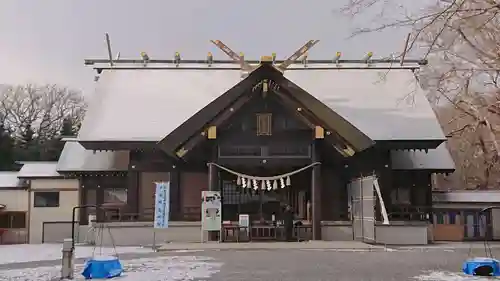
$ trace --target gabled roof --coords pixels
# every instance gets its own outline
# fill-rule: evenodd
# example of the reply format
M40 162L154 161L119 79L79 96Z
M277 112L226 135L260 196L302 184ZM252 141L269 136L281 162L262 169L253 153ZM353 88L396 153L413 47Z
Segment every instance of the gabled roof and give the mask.
M97 151L87 150L76 141L67 141L65 144L57 165L57 172L81 172L104 171L128 171L128 151Z
M453 172L455 169L455 164L451 156L447 147L446 142L444 142L435 149L429 149L428 151L420 150L395 150L391 151L392 170L429 170L447 172Z
M38 162L32 161L27 162L18 162L23 165L18 173L18 178L55 178L62 177L62 175L58 173L56 168L57 166L57 162L46 162L42 161Z
M118 141L123 142L141 141L158 142L165 136L170 135L176 128L242 80L240 71L237 65L230 63L217 63L210 66L202 63L182 63L178 66L171 64L152 64L145 67L137 63L132 63L120 67L116 66L112 69L100 67L102 74L96 85L96 90L78 137L82 144L86 142ZM412 72L418 65L402 66L379 62L368 65L359 63L343 63L338 66L333 63L292 64L285 72L284 77L294 84L313 96L309 101L319 101L323 106L316 107L334 112L375 141L435 140L439 143L446 140L432 110ZM202 126L200 122L191 122L189 126L197 127ZM342 130L342 126L337 125L338 130ZM178 142L179 138L171 138Z
M327 125L327 129L334 131L339 134L344 141L351 146L354 151L359 152L373 145L375 143L362 132L332 110L316 100L312 96L295 85L292 87L288 87L291 83L275 68L269 64L262 64L247 77L236 85L199 111L184 123L179 125L174 131L167 135L160 143L162 148L173 155L173 150L178 149L181 144L204 129L203 127L241 97L245 94L251 93L251 88L263 79L269 79L276 83L287 90L289 94L299 100L300 107L310 111L323 123ZM316 124L322 126L324 124Z

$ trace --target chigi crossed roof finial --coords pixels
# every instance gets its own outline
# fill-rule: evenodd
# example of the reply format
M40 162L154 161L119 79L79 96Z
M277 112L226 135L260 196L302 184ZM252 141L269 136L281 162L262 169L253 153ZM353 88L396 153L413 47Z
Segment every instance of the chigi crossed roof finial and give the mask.
M317 68L362 69L369 68L376 69L403 68L416 69L428 62L425 60L405 60L406 51L404 51L399 59L392 57L388 59L373 59L373 52L368 52L362 59L352 60L341 59L342 53L336 52L334 58L327 60L312 60L308 58L308 53L310 49L320 42L317 40L309 40L285 60L277 61L275 52L270 56L263 56L258 60L246 60L243 52L237 53L220 40L209 40L230 58L230 60L216 60L210 51L205 60L181 59L181 53L177 51L172 59L155 59L148 55L146 51L140 52L140 59L126 59L120 58L120 52L114 58L111 46L110 36L107 32L105 35L108 55L108 59L86 59L84 64L93 66L99 73L104 69L131 69L152 68L159 69L177 68L181 69L188 68L234 68L234 64L239 64L238 68L243 71L242 77L244 77L264 63L272 64L275 68L282 72L287 71L293 64L293 68ZM96 81L100 78L96 76Z

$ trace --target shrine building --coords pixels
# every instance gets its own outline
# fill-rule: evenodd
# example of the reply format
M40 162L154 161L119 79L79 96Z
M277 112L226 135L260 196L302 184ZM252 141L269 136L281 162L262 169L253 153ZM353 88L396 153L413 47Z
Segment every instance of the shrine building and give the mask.
M80 205L98 205L107 211L82 209L79 214L80 226L89 225L89 215L96 215L97 222L111 225L117 242L134 235L150 238L154 213L155 182L169 182L169 228L159 234L163 240L180 241L200 240L201 214L201 194L203 190L220 191L222 198L222 215L221 230L215 234L208 234L205 239L229 241L280 240L279 225L284 206L290 206L295 216L297 240L356 240L372 243L399 244L427 244L432 235L432 174L454 172L454 164L446 147L446 138L415 75L426 62L417 60L391 61L368 58L364 60L310 60L306 58L283 61L276 60L274 56L255 61L214 60L211 54L204 60L184 60L177 54L175 60L155 60L146 58L135 60L86 60L86 65L96 70L95 89L77 138L67 139L56 170L68 178L80 179ZM241 214L248 215L251 227L242 235L238 221Z

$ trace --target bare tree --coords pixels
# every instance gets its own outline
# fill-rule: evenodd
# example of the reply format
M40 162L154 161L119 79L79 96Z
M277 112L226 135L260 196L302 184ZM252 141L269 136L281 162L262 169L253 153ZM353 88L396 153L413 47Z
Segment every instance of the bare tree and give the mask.
M36 138L41 142L55 138L62 128L64 119L70 119L75 121L75 123L79 123L83 117L86 107L82 94L80 92L54 85L45 85L41 86L29 84L20 86L6 86L0 93L0 116L3 116L5 125L11 132L15 139L20 139L23 134L26 130L32 130Z
M378 18L391 8L396 7L403 12L401 18L393 18L374 26L361 28L354 31L353 36L369 32L374 32L392 28L412 27L407 52L418 51L430 61L430 65L422 70L418 75L422 84L429 92L429 100L435 104L439 119L450 139L450 148L458 166L454 177L460 179L463 187L485 188L498 185L500 179L499 170L500 147L498 142L497 127L500 121L500 0L440 0L413 15L395 0L351 0L341 11L355 17L378 8Z

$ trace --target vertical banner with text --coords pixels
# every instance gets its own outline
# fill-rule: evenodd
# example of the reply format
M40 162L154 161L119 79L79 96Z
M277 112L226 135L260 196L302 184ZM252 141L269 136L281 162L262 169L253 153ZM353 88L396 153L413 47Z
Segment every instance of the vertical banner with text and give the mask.
M155 228L168 228L169 221L170 193L170 182L156 182L155 201L154 227Z

